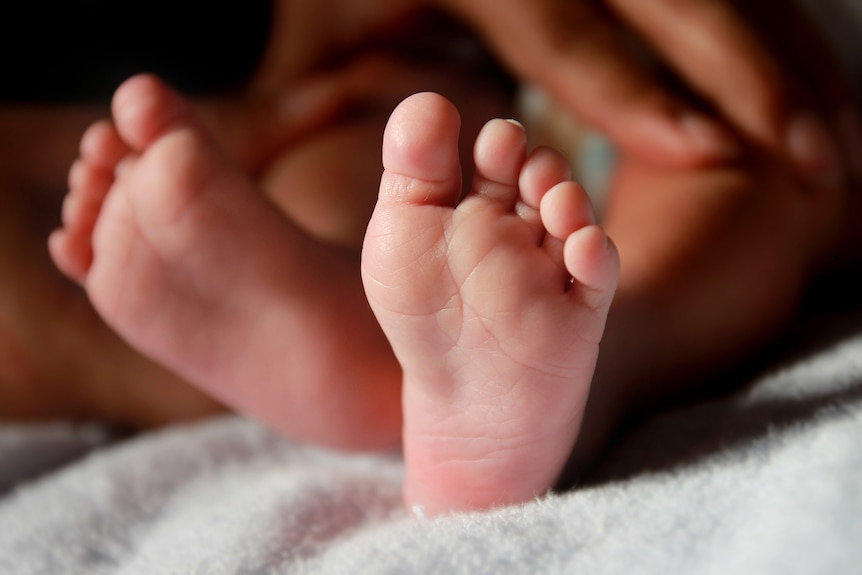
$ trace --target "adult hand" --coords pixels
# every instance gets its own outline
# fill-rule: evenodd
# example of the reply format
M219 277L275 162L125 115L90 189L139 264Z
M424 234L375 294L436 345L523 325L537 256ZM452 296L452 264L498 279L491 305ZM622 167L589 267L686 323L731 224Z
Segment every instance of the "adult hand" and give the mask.
M462 18L482 36L505 65L521 80L539 85L585 122L605 134L628 153L645 160L667 165L692 166L735 158L750 141L769 152L784 158L817 185L840 183L849 168L862 173L862 129L848 83L836 59L807 18L793 2L782 2L780 15L768 0L583 0L389 0L310 2L299 0L276 1L272 40L257 76L257 92L274 93L321 68L401 26L406 18L424 8L437 7ZM674 74L676 82L668 82L667 70Z
M791 2L782 2L780 8L768 1L735 2L728 0L438 0L474 25L516 75L542 87L586 122L601 131L628 152L645 159L667 164L692 165L730 157L742 147L734 136L739 135L786 159L817 184L833 183L843 177L848 167L860 170L862 130L848 86L833 55L803 13ZM682 82L682 89L674 90L644 63L643 53L632 49L632 34Z

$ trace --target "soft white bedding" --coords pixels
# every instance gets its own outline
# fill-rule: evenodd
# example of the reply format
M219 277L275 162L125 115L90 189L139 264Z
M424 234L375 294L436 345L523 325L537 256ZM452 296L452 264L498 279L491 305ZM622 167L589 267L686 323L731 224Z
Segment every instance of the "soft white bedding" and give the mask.
M430 520L404 510L400 502L401 463L397 454L348 455L292 444L239 417L228 417L129 438L113 438L97 426L48 425L34 426L0 425L0 574L154 574L385 573L792 574L862 574L862 297L857 308L804 322L789 339L794 343L758 375L741 379L739 389L730 395L656 415L626 435L589 478L573 490L515 508ZM839 39L849 63L862 60L847 37ZM862 15L860 0L846 0L850 11ZM818 2L818 9L830 13L838 2ZM834 18L841 30L852 20Z
M735 394L657 415L627 435L588 481L575 489L516 508L430 520L403 510L400 501L401 464L396 454L349 456L285 442L251 423L231 416L111 443L96 428L52 427L7 427L0 429L0 474L6 486L21 480L0 499L0 574L337 573L648 573L857 574L862 566L862 309L852 313L807 323L799 330L802 344Z

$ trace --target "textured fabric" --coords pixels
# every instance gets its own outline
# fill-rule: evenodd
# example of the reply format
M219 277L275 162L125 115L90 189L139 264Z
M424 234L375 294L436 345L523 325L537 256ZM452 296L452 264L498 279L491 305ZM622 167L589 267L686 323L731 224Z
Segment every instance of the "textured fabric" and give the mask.
M435 573L448 574L553 573L627 574L652 573L857 574L862 563L862 412L862 309L851 315L803 325L799 332L804 342L738 393L655 416L627 435L588 481L571 491L510 509L430 520L403 510L400 499L402 466L396 455L347 455L296 445L275 437L254 424L232 417L176 428L102 446L76 462L34 480L28 471L17 488L0 500L0 574L103 574ZM32 435L31 458L64 443L77 454L106 440L92 428L0 428L0 446ZM17 460L2 456L0 471L8 475L22 453Z

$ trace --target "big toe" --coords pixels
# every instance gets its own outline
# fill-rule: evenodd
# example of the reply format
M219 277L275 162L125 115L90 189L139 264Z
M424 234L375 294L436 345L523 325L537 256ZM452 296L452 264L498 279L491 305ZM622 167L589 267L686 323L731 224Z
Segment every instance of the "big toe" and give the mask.
M460 129L460 117L454 105L442 96L431 93L420 93L407 98L395 110L391 116L384 133L383 150L384 177L381 187L381 200L409 204L451 205L458 201L461 191L461 173L458 144Z
M191 107L186 100L156 77L151 75L139 75L131 78L122 84L116 91L112 101L112 112L119 134L134 150L141 152L166 133L189 124L196 126Z

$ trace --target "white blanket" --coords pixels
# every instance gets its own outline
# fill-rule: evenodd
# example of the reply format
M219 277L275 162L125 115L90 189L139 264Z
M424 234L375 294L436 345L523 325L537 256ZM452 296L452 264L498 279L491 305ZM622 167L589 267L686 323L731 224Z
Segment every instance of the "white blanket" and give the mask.
M0 574L131 574L408 573L773 574L857 574L862 572L862 318L861 309L850 315L806 323L800 333L804 343L734 394L656 415L627 435L588 481L575 489L514 508L430 520L403 510L400 499L401 464L396 454L356 455L333 453L289 443L242 419L228 417L106 444L108 438L96 428L59 426L0 428L0 474L6 486L21 481L0 500Z

